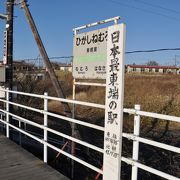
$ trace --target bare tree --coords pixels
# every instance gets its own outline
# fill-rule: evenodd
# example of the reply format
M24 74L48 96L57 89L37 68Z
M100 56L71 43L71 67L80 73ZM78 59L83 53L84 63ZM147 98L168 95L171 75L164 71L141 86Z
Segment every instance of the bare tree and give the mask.
M149 66L158 66L159 65L158 62L157 62L154 60L149 60L146 65Z

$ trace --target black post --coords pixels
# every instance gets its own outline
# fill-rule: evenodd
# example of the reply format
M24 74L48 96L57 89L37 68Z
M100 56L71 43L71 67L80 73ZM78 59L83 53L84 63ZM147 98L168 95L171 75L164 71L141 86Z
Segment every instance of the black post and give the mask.
M7 38L7 48L6 57L7 55L6 64L6 87L10 89L8 90L12 90L13 88L13 25L14 7L14 0L7 0L6 8L7 18L6 24ZM13 97L11 92L9 95L9 101L13 102ZM13 113L13 106L11 105L9 105L9 112ZM12 116L9 116L9 122L12 123ZM10 138L12 138L12 134L10 132Z
M7 56L6 73L6 80L7 86L11 91L13 87L13 22L14 6L14 0L7 0L6 10L7 14L6 30L7 32ZM12 96L10 96L10 97L12 101Z

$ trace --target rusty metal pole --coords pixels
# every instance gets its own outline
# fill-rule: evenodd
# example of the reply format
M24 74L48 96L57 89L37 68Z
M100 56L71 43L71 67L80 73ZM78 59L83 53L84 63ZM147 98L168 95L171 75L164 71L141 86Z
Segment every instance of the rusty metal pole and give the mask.
M44 62L49 74L54 87L55 87L56 92L58 97L65 98L65 93L64 95L63 90L57 78L51 63L50 62L48 55L43 44L40 36L36 27L35 23L31 14L28 7L27 2L26 0L23 0L21 4L21 6L24 10L26 16L29 24L33 33L35 40L37 44L42 57L44 61ZM66 103L61 103L63 104L65 113L69 116L72 116L71 110L68 104Z
M30 26L37 44L42 57L44 61L44 63L47 69L50 76L52 82L55 88L56 92L58 96L58 97L62 98L66 98L62 88L55 74L54 70L50 61L48 57L47 53L43 44L41 38L39 34L32 16L30 12L28 7L27 2L26 0L22 0L21 6L24 10L25 14ZM76 138L81 138L80 133L78 129L76 124L74 123L70 123L71 128L73 133L72 136ZM68 104L69 103L62 103L64 107L65 112L68 117L73 117L74 119L74 114L73 116L70 108ZM74 174L74 163L72 160L72 178ZM72 142L73 145L71 153L73 154L71 155L75 155L74 152L74 147L75 143Z

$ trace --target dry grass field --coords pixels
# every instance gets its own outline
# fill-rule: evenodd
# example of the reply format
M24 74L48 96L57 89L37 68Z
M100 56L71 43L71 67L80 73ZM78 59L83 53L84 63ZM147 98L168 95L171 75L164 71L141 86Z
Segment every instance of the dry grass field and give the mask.
M143 76L137 75L135 76L126 76L125 85L125 107L129 107L130 108L134 106L134 104L140 104L142 109L142 110L147 111L160 113L178 116L180 116L180 76L176 75L172 75L150 76L147 75Z
M180 76L172 75L151 76L147 75L125 75L125 88L124 107L129 108L133 108L135 104L141 104L141 110L146 111L176 116L180 116ZM179 135L180 131L180 125L177 123L164 121L151 118L143 117L141 120L141 136L144 137L179 147L180 143ZM163 171L179 177L179 155L172 153L168 151L162 151L158 148L153 147L141 144L139 157L142 162L146 163L152 167L158 167ZM80 88L82 89L77 88L77 92L76 99L84 101L93 102L97 103L104 104L105 88L93 87ZM77 106L76 111L76 118L85 121L93 123L100 125L104 125L104 111L99 109L91 108L85 108L81 106ZM89 140L92 144L92 140L96 144L102 144L103 136L96 132L89 131L79 128L83 140ZM124 121L123 132L133 132L133 117L125 114ZM123 144L123 155L126 156L131 157L132 151L132 145L129 141L124 139ZM162 178L160 178L149 173L145 173L140 170L139 179L142 180L146 179L151 180L158 180ZM130 179L131 170L130 167L123 164L122 169L122 179ZM60 110L62 113L62 107L55 102L50 102L49 105L50 110L60 113ZM72 98L72 94L69 94L68 98ZM93 152L90 157L94 157ZM95 155L95 162L97 158Z
M140 104L143 111L156 112L156 113L172 115L180 117L180 76L176 75L163 75L159 76L147 75L125 75L125 87L124 108L133 108L135 104ZM151 118L141 118L141 136L178 147L180 146L180 140L179 136L180 130L180 125L177 123L168 123L164 121ZM147 146L142 143L140 146L140 152L139 156L141 162L144 162L153 167L159 167L163 171L171 174L180 177L179 170L179 155L168 151L162 151L158 148ZM76 92L76 99L81 101L92 102L100 104L105 104L105 87L93 87L87 86L85 87L77 87ZM81 106L76 106L76 119L104 126L104 110ZM27 92L41 94L45 91L51 96L57 96L48 77L44 82L40 82L33 84L33 82L23 82L26 89L22 90ZM84 128L84 126L78 126L82 141L83 140L103 148L103 134L89 128ZM72 99L72 75L69 73L64 74L62 71L59 75L59 79L68 99ZM71 134L71 130L69 126L66 122L56 118L49 118L49 126L67 134ZM101 165L102 160L100 154L94 154L94 151L90 152L85 149L81 149L82 156L90 159L93 163L96 162L98 157ZM53 101L49 101L48 107L50 111L60 114L63 114L63 107L59 102ZM133 117L126 114L124 116L124 132L132 132L133 128ZM123 140L123 155L131 158L132 150L132 143L127 140ZM36 99L32 100L32 98L26 99L20 98L19 101L30 106L42 108L43 102L44 101L37 103ZM159 180L160 178L141 171L138 179ZM123 171L122 175L122 179L130 179L131 169L125 165L121 166ZM43 117L37 119L37 115L31 114L28 113L28 116L37 121ZM94 178L96 174L90 173ZM21 111L18 112L22 115Z
M163 75L159 76L143 75L125 75L125 87L124 108L133 108L135 104L140 104L143 111L146 111L159 113L177 116L180 116L180 76L176 75ZM76 99L78 100L97 103L104 104L105 89L101 87L85 87L83 88L81 87L77 89ZM78 106L76 110L76 115L86 119L89 117L88 119L98 120L103 118L104 114L102 110L91 108L87 108ZM67 92L67 97L71 99L72 97L72 78L70 74L61 75L61 79L63 83L66 94ZM53 111L58 113L62 113L62 108L60 104L56 102L52 101L53 102L49 102L49 109Z

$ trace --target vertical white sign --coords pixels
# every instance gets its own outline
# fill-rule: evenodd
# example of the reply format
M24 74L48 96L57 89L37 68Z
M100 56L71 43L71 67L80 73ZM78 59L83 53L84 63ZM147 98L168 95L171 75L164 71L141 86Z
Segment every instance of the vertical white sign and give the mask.
M126 24L119 24L121 25L115 25L108 28L107 56L106 77L106 97L105 120L105 124L104 145L103 176L103 180L120 180L121 164L121 159L122 139L123 117L123 111L124 89L124 66L125 44L125 40Z

